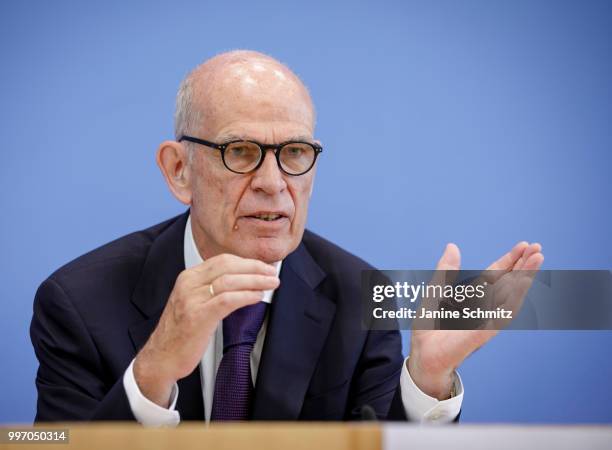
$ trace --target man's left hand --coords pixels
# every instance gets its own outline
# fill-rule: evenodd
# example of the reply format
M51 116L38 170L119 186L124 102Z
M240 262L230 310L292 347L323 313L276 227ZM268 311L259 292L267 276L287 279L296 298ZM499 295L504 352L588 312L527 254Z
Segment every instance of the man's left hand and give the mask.
M473 352L487 342L498 333L498 330L485 329L479 330L413 330L411 337L411 344L410 357L407 364L410 375L416 385L425 393L440 400L448 399L451 394L454 370ZM540 267L544 259L540 244L534 243L520 242L510 251L488 267L487 270L508 272L520 270L537 271ZM448 244L437 265L436 270L460 270L460 252L456 244Z

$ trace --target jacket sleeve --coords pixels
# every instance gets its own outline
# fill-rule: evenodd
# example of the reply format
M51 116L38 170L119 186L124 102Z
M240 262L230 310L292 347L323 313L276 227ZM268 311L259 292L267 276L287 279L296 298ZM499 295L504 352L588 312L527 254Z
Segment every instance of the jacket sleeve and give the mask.
M404 369L404 359L401 353L401 336L398 330L383 331L370 330L360 359L358 372L353 382L353 392L351 396L352 402L347 419L352 420L364 420L362 409L366 404L373 409L376 414L376 418L380 420L397 421L408 421L406 409L402 399L400 380L401 373ZM453 420L458 423L460 414Z
M49 278L40 285L35 295L33 316L30 328L30 336L39 364L36 379L36 385L38 393L36 422L49 421L117 420L135 420L130 408L121 377L110 385L104 381L105 370L96 346L81 317L61 285L54 278Z
M390 411L390 407L395 394L399 389L399 383L403 360L401 352L401 339L399 331L386 331L370 330L367 335L366 341L360 357L357 369L352 380L350 399L351 403L348 409L346 420L362 420L362 408L366 405L373 409L378 419L386 419ZM406 420L405 413L403 418L399 417L394 420Z

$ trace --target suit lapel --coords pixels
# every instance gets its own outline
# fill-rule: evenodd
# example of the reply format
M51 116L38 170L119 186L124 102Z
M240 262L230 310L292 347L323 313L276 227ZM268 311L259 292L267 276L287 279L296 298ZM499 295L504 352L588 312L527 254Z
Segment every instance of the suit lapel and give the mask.
M326 276L302 243L284 260L281 273L281 284L272 302L266 337L257 379L252 418L256 420L293 420L299 417L304 397L335 314L335 303L315 290ZM188 211L161 232L152 245L144 264L141 276L133 294L132 301L144 318L128 328L136 353L144 345L157 324L178 275L184 268L183 240ZM178 381L179 389L177 408L183 420L204 420L204 412L201 387L200 369L199 365L188 377Z
M136 353L140 350L156 327L178 275L185 267L183 246L185 228L189 210L172 222L159 234L151 246L143 267L141 275L132 297L132 302L143 315L143 320L136 323L129 327L129 333ZM190 375L178 381L179 395L176 408L180 413L183 420L204 420L204 415L199 364Z
M315 290L326 275L301 243L296 250L284 260L280 276L281 283L271 305L270 316L256 384L252 418L256 420L293 420L298 418L306 392L333 319L336 307L334 302Z

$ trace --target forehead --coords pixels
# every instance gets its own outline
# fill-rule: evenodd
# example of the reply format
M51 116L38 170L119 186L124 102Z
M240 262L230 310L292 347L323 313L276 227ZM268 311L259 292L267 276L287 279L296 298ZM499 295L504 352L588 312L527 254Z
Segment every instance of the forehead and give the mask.
M313 142L312 130L302 125L289 122L277 122L273 123L259 122L236 122L218 130L214 138L218 143L240 140L251 140L263 143L268 143L272 144L289 141L298 141Z
M198 81L201 87L195 99L202 114L204 132L210 136L224 134L228 137L245 137L263 127L272 132L278 132L282 129L286 133L298 135L312 134L314 115L309 95L302 83L290 71L276 64L256 60L224 65L204 76Z

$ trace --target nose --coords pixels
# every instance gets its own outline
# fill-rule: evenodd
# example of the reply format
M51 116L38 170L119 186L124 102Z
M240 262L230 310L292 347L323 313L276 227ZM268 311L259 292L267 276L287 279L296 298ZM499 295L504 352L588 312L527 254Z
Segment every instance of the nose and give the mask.
M273 151L266 151L264 155L264 160L259 168L254 173L251 183L252 188L255 190L265 192L266 194L273 195L281 192L285 189L287 185L278 165L275 155Z

